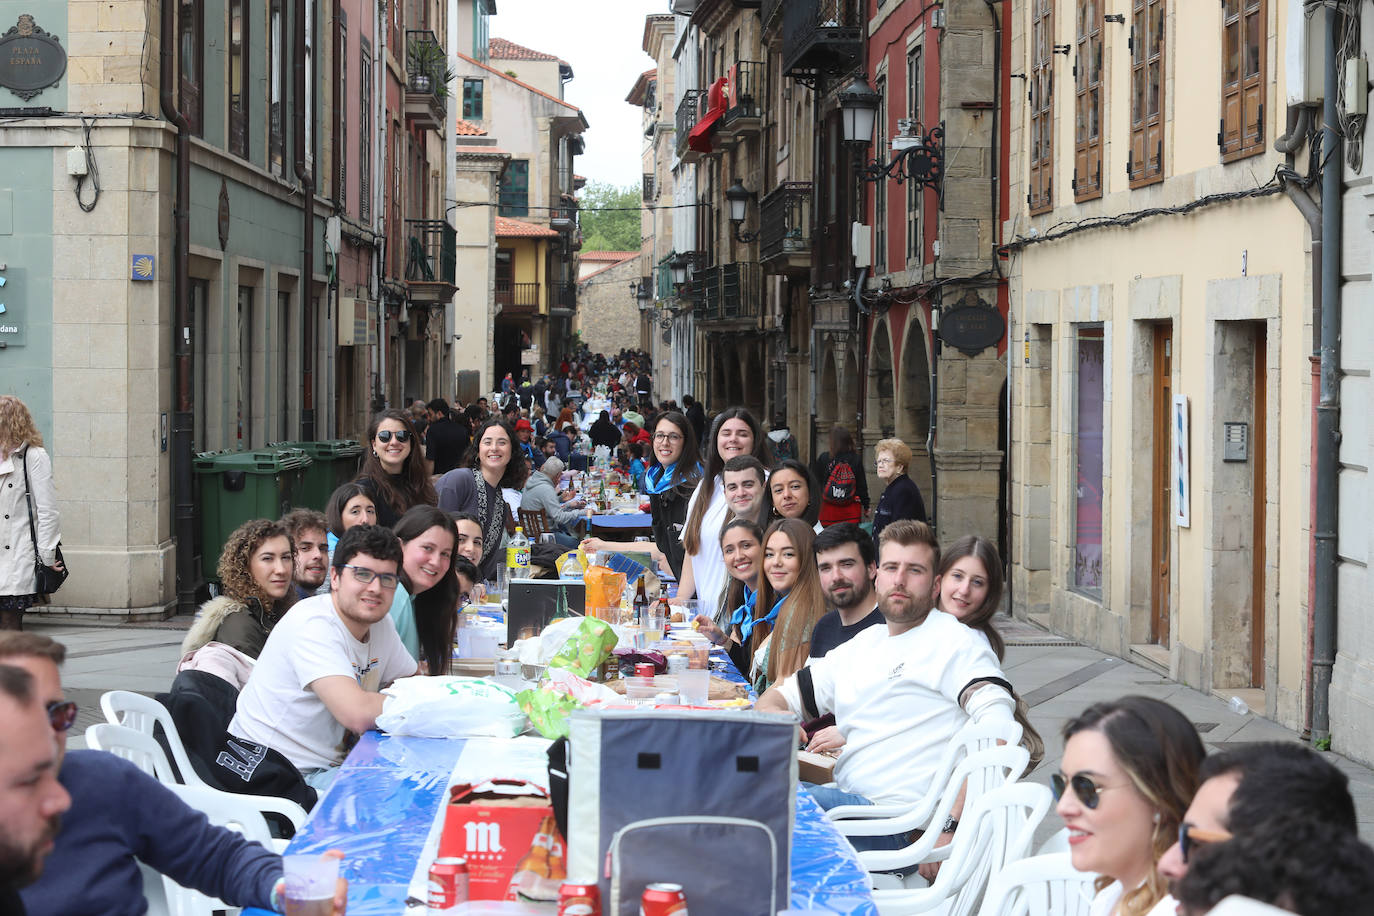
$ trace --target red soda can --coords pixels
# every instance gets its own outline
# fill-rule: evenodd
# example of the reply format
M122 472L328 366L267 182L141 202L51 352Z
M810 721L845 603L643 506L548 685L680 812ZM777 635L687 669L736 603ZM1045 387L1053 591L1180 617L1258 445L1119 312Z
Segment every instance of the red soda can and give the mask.
M682 885L673 883L652 883L646 887L641 897L640 916L688 916L687 899Z
M469 877L466 859L461 857L442 857L436 859L429 870L427 912L431 916L448 916L456 913L459 906L469 900Z
M641 677L654 678L656 671L655 665L651 663L636 663L634 671L636 677Z
M566 881L560 886L558 916L600 916L599 887L595 884L583 884Z

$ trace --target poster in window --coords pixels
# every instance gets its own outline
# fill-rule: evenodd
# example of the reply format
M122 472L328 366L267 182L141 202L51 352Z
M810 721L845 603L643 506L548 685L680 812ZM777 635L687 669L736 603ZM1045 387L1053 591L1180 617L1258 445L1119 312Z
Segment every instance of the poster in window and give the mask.
M1104 343L1101 328L1085 328L1080 331L1078 339L1077 448L1076 509L1074 548L1074 586L1080 589L1099 592L1102 587L1103 552L1102 546L1103 496Z

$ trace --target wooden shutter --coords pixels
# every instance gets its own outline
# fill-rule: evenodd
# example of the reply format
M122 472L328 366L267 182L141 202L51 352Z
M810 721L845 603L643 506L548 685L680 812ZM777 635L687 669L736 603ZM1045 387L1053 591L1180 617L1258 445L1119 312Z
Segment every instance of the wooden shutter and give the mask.
M1053 174L1053 17L1053 0L1033 0L1032 61L1029 96L1031 114L1029 186L1027 202L1032 214L1047 211L1052 207Z
M1127 168L1131 188L1160 182L1163 177L1163 139L1165 28L1165 0L1134 0L1130 41L1132 74L1131 91L1131 140Z
M1103 0L1078 0L1074 66L1075 90L1075 157L1073 182L1074 200L1081 201L1100 197L1102 193L1101 159L1102 155L1102 54Z
M1267 21L1265 0L1224 0L1222 34L1222 106L1218 138L1222 161L1228 162L1260 153L1264 147L1264 101L1266 70Z

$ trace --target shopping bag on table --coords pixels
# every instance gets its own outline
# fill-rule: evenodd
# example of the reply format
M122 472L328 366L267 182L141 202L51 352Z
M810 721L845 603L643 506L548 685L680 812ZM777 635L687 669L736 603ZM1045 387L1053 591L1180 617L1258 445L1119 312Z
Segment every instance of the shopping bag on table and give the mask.
M786 909L789 903L790 859L797 780L794 718L771 714L732 710L591 708L572 712L565 767L551 756L550 793L557 811L562 795L561 774L566 772L568 879L578 883L599 883L604 916L635 916L646 884L666 881L683 885L690 907L699 906L718 916L756 916Z

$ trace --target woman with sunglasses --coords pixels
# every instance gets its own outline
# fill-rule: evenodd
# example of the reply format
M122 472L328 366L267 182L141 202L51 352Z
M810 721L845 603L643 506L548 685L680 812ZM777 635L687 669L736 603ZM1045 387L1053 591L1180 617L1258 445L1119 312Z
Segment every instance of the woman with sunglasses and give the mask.
M417 448L419 437L409 415L401 410L389 409L375 415L368 430L369 445L359 475L354 481L364 487L374 503L377 525L391 529L405 512L415 505L435 505L436 494L426 469L422 454Z
M522 491L530 472L529 464L516 446L517 439L513 430L502 420L494 418L485 422L477 431L468 455L468 467L455 469L442 476L436 484L439 508L450 513L466 513L476 516L481 527L483 546L479 570L485 580L496 580L504 532L515 531L509 508L502 494L503 489Z
M231 533L222 550L217 567L222 593L204 604L182 643L182 656L193 653L212 641L225 644L254 659L260 654L270 632L297 599L293 588L294 546L285 525L277 521L259 519L246 522Z
M1057 811L1068 827L1071 858L1076 870L1099 874L1090 916L1145 916L1167 896L1166 882L1157 869L1158 860L1175 841L1186 808L1198 785L1198 769L1206 753L1194 726L1182 713L1160 700L1129 695L1116 701L1094 704L1064 727L1066 743L1060 771L1052 776L1052 787L1058 800Z
M422 673L437 675L449 673L457 621L457 606L461 591L453 566L457 532L455 523L447 513L433 506L415 506L404 515L393 529L402 546L400 585L393 594L390 615L405 648L420 662Z

